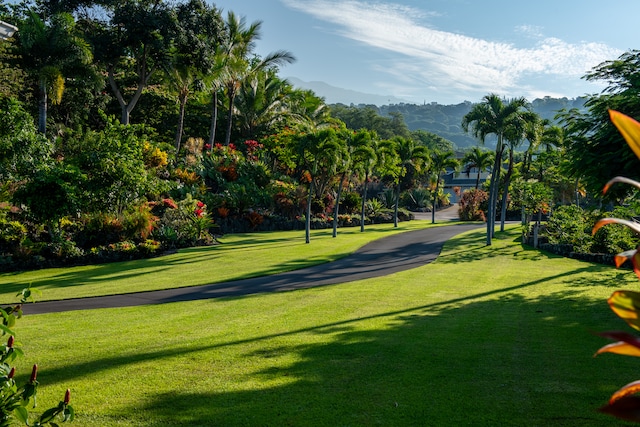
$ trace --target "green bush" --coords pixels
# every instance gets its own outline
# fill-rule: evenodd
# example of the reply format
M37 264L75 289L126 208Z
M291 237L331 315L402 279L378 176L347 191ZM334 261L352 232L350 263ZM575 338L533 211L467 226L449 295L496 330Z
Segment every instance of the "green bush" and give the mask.
M631 249L636 248L640 242L638 238L630 228L619 224L611 224L606 227L600 228L593 237L593 243L591 248L591 252L596 253L616 254ZM637 215L637 211L630 207L618 206L611 212L601 214L594 212L594 225L596 220L605 217L626 218L631 218Z
M548 220L546 227L546 234L551 244L572 244L575 252L590 253L593 240L591 233L591 229L595 223L583 209L575 205L567 205L565 206L560 206L552 212Z
M348 192L343 194L341 198L340 205L340 211L346 214L353 214L359 210L362 202L362 198L358 193L354 192Z

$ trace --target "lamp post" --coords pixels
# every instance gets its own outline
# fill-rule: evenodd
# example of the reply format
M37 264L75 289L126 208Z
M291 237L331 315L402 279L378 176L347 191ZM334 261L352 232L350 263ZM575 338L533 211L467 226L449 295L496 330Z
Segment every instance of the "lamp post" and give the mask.
M18 29L18 28L14 26L3 21L0 21L0 40L5 40L11 37Z

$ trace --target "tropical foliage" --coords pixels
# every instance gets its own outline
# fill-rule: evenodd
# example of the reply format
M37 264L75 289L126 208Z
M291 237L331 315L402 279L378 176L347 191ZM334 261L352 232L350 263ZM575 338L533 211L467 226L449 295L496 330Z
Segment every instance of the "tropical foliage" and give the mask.
M640 399L637 395L640 390L640 381L634 381L624 386L614 393L607 404L599 410L623 419L640 422ZM614 312L630 326L636 330L640 330L640 292L624 290L619 290L614 292L608 300L609 305ZM602 336L616 341L599 349L596 354L610 353L640 357L640 340L635 336L625 332L612 331L600 333ZM611 109L610 114L611 120L620 132L636 156L640 159L640 123L627 116ZM640 227L637 222L613 217L600 219L593 228L594 234L604 226L610 224L619 224L627 227L640 234ZM636 274L640 279L640 268L638 248L621 253L616 258L616 266L621 266L625 261L630 261ZM628 183L640 189L640 183L624 177L615 177L606 184L604 188L605 193L616 183Z

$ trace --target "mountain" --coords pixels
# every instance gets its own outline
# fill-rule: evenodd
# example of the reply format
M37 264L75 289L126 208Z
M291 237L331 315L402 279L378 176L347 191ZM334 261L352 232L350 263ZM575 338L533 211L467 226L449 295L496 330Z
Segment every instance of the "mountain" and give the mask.
M358 108L373 108L377 114L387 117L392 113L400 113L410 131L419 130L429 131L454 143L457 148L464 148L477 145L478 141L469 133L463 131L461 126L462 118L473 108L474 104L468 101L454 105L445 105L434 103L415 104L396 97L370 94L335 87L323 82L306 82L294 77L286 78L296 88L312 90L315 94L324 98L327 104L341 104ZM584 111L584 104L587 98L580 97L575 99L544 97L531 101L531 109L545 119L555 122L555 116L559 110L569 110L573 108ZM495 136L490 135L485 142L486 146L491 148L495 147Z
M324 98L327 104L331 104L360 105L360 104L381 106L387 104L405 103L407 101L397 97L372 94L365 93L347 89L339 88L320 81L306 82L294 77L285 78L295 87L301 89L312 90L316 95Z

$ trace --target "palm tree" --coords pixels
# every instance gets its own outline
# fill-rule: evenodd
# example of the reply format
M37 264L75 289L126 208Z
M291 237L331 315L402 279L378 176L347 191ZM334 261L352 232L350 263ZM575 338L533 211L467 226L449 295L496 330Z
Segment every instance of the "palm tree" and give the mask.
M508 101L504 100L495 94L489 94L484 97L482 102L474 106L463 118L462 127L465 132L471 130L474 136L478 138L483 144L487 135L492 134L497 135L497 141L490 185L487 221L487 245L491 245L495 224L497 201L499 172L504 152L504 136L511 123L522 111L527 104L526 98L515 98Z
M341 156L344 155L344 148L335 130L330 128L300 134L292 141L293 145L293 151L296 158L299 169L304 174L308 174L308 178L309 184L307 198L305 230L305 242L310 244L310 233L311 207L314 194L323 194L328 181L328 177L334 176Z
M481 172L485 170L491 166L493 162L493 153L487 150L484 150L479 147L474 147L466 153L462 161L465 165L465 173L469 174L469 171L473 168L477 168L477 174L475 188L476 189L480 188L479 187Z
M432 196L432 223L435 223L435 214L441 175L448 169L452 169L456 170L459 166L459 162L455 158L455 153L452 151L442 151L436 150L431 153L430 160L430 169L435 178L436 184Z
M177 94L179 106L178 123L174 143L176 151L176 157L179 153L183 134L186 105L190 94L194 91L194 85L198 82L197 73L194 68L186 64L174 63L166 72L169 87Z
M233 12L229 10L226 25L228 38L223 49L225 55L224 62L223 80L228 102L227 123L227 132L225 138L225 146L231 142L232 123L234 110L234 102L241 83L250 76L261 70L295 61L295 57L289 52L282 50L270 53L261 59L253 56L256 40L260 38L261 21L256 21L247 26L245 17L238 19Z
M381 145L381 149L380 153L383 157L384 167L389 175L393 177L395 188L394 219L394 227L398 227L398 213L399 201L402 184L407 188L412 187L410 183L413 178L429 161L429 151L425 146L419 145L411 139L400 137L396 137L392 139L384 141Z
M69 14L63 13L55 14L46 23L35 12L31 11L22 25L18 34L20 50L25 63L26 71L37 79L39 91L39 106L38 131L45 134L46 129L48 105L49 99L53 105L60 104L64 90L64 74L65 68L77 65L89 65L92 57L90 48L86 41L76 34L74 18Z
M221 41L221 34L223 34L224 24L215 6L209 6L202 0L189 0L176 6L176 35L173 45L173 61L165 64L165 69L170 88L177 94L179 105L179 115L175 141L176 155L179 152L183 133L185 111L188 98L194 91L204 90L205 82L209 74L215 74L217 54Z
M509 187L514 167L514 152L516 148L522 144L523 140L527 138L537 139L537 125L540 121L540 117L536 113L526 110L513 116L513 120L510 121L507 131L505 133L505 138L508 144L508 162L507 171L504 177L501 207L500 231L503 232L505 224Z
M364 175L363 186L363 191L361 207L360 231L364 233L365 227L365 206L367 198L368 186L369 179L379 160L376 150L377 146L377 142L370 131L361 130L354 136L354 140L355 149L353 153L353 167L356 172Z
M248 139L254 139L264 130L269 128L279 122L285 120L289 113L287 99L292 90L291 86L288 81L280 79L273 70L260 70L245 80L241 85L236 98L237 121L240 125L242 136Z
M338 186L334 203L333 220L333 228L332 237L337 237L337 230L340 204L343 189L348 176L360 167L366 156L364 152L374 143L373 139L373 132L363 129L355 133L347 128L343 126L338 133L338 137L344 142L344 148L338 163L337 171L339 174ZM363 201L366 199L366 193L367 179L365 179L365 195ZM361 227L361 232L363 229L363 221Z

